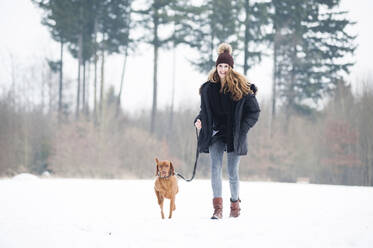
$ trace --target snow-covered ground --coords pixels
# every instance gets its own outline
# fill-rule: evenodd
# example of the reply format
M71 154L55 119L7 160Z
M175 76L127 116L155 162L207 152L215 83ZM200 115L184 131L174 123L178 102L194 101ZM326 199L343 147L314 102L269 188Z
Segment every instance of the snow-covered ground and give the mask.
M41 179L32 176L23 175L10 179L0 179L0 248L52 248L56 247L67 248L118 247L122 248L131 247L256 247L286 248L293 247L299 248L314 247L320 248L329 247L337 248L350 247L373 247L373 188L365 187L357 187L259 182L241 182L241 216L236 219L229 218L229 185L224 181L224 220L209 220L212 213L212 204L210 184L209 180L196 180L190 183L179 180L180 191L176 199L176 209L171 220L161 218L153 188L154 180L104 180L72 179ZM169 203L167 199L165 211L167 214Z

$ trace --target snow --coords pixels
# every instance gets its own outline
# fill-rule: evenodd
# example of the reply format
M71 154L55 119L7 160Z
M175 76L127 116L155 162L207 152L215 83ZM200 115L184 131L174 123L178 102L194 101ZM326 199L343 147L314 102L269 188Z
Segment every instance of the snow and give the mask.
M23 181L28 180L38 180L38 177L34 175L26 173L22 173L22 174L17 175L13 177L13 180Z
M162 221L153 188L154 180L110 180L41 178L37 180L18 180L22 178L32 178L24 175L11 179L0 179L0 248L33 247L37 248L108 247L232 247L284 247L289 248L324 247L373 247L373 188L365 187L338 186L260 182L241 182L241 216L236 219L229 218L229 182L223 182L224 198L224 220L209 220L212 213L212 200L209 180L195 180L189 183L179 180L179 193L176 198L176 210L171 218ZM168 213L169 201L165 201L165 213Z

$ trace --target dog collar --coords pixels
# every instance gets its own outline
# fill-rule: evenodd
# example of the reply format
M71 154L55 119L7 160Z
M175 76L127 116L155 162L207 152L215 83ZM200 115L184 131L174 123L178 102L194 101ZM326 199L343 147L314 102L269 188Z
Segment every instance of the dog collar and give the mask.
M172 176L172 175L170 172L168 176L162 177L160 174L160 172L158 172L158 177L162 179L166 179Z

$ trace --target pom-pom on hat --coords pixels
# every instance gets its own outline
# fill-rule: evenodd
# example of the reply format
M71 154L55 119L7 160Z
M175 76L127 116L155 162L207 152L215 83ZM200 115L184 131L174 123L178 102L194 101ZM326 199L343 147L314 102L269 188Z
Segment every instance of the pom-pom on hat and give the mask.
M233 68L234 63L233 58L231 55L232 53L232 48L229 44L225 43L223 43L219 45L217 50L218 52L218 57L216 61L216 66L219 64L224 63L228 64Z

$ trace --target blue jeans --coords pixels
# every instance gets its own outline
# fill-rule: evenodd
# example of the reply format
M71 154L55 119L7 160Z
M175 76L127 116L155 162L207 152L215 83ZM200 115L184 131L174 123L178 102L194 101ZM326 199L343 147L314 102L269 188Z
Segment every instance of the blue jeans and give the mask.
M211 181L213 193L214 198L218 197L222 197L222 168L223 156L226 145L223 141L217 140L209 147L210 160L211 164ZM238 200L239 196L239 165L240 157L232 151L227 154L227 159L229 180L231 196L231 200L234 201Z

